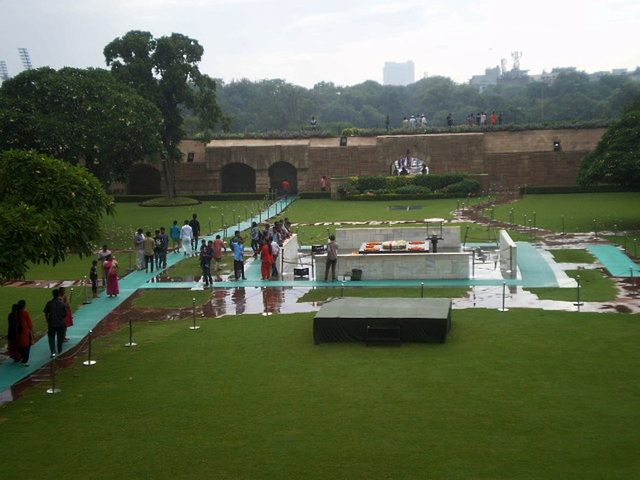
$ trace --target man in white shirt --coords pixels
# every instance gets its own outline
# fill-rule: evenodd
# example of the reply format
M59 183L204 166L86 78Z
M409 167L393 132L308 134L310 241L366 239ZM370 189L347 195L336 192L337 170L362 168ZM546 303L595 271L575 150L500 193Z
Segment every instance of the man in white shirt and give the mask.
M278 277L277 261L279 254L280 247L275 237L272 237L271 244L273 258L274 260L272 266L272 277Z
M185 257L186 256L192 256L192 251L193 229L189 224L189 220L185 220L184 224L181 229L181 233L180 237Z

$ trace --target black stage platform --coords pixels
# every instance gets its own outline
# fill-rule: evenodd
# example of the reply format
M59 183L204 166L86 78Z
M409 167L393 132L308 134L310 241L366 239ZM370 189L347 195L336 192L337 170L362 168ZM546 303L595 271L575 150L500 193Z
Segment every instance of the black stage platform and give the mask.
M315 344L327 342L369 342L378 338L392 340L393 335L398 335L398 342L444 343L451 326L451 307L452 303L450 299L382 298L377 299L365 298L336 298L324 304L314 318L314 338Z

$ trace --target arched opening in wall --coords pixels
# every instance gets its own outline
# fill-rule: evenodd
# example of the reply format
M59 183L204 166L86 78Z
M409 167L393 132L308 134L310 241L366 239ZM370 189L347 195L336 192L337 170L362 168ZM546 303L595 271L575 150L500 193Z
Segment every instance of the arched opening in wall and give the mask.
M281 161L273 164L269 169L270 185L271 191L275 191L281 194L282 192L282 182L286 180L290 185L290 193L294 194L297 193L297 169L290 163Z
M391 175L420 175L429 173L429 168L426 161L411 155L408 150L406 155L391 162L389 167Z
M256 193L256 177L255 170L251 167L245 164L239 163L232 163L224 166L221 170L221 189L223 193Z
M138 163L133 165L130 171L127 190L129 194L140 195L161 195L161 172L155 167L145 163Z

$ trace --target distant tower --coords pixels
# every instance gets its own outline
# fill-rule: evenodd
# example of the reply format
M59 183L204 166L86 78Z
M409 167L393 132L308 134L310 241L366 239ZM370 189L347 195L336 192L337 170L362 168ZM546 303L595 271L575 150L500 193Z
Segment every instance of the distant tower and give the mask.
M7 80L10 78L8 72L7 66L5 61L4 60L0 60L0 83L3 81Z
M522 56L522 52L512 52L511 54L513 61L513 68L511 68L515 71L519 71L520 69L520 59Z
M413 60L402 63L392 62L385 62L383 73L383 85L407 85L415 82L415 68Z
M26 70L31 70L32 66L27 48L21 47L22 48L18 48L19 54L22 61L23 67Z

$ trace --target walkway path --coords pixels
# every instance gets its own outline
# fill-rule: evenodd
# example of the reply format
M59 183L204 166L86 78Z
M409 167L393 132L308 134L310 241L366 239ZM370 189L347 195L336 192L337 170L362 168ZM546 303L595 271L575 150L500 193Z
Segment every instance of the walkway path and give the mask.
M102 320L138 290L148 284L150 280L159 274L157 270L153 273L146 273L142 271L134 271L120 279L120 294L116 297L110 297L103 296L93 300L91 304L84 305L74 313L74 327L68 330L69 342L65 343L65 352L79 345L98 324ZM8 360L0 364L0 394L18 382L46 365L51 361L48 340L46 335L31 348L30 366L26 367ZM237 230L243 231L250 228L253 221L263 222L282 213L289 205L295 201L297 197L291 197L287 199L281 199L268 206L266 210L249 219L228 228L230 232ZM184 254L168 255L167 264L167 269L185 259ZM202 238L213 240L218 233L222 236L225 232L221 231Z

